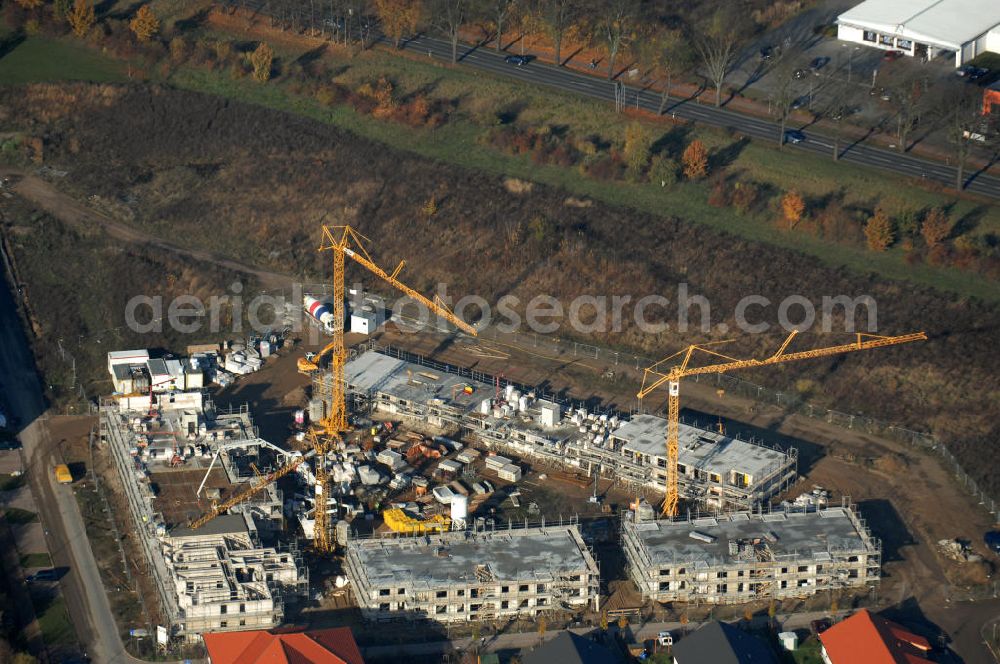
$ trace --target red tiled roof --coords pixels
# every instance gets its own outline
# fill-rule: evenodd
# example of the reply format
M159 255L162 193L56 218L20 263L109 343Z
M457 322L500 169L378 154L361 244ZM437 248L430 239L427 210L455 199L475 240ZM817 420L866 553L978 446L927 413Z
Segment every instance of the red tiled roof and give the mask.
M847 619L821 633L819 637L831 662L835 664L926 664L928 660L923 655L931 650L931 646L925 638L907 631L899 625L883 618L873 615L867 609L863 609Z
M313 631L254 631L206 633L203 637L211 664L364 664L360 653L349 628L342 627Z

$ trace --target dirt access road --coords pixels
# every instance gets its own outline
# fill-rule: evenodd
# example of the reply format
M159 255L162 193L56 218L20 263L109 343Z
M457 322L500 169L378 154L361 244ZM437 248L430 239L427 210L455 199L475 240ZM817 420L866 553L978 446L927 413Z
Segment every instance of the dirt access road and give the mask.
M11 177L16 181L10 189L46 212L71 225L84 230L99 226L111 237L124 242L149 245L165 251L254 276L259 280L263 290L278 290L291 287L295 280L288 276L263 270L203 250L189 249L168 242L113 219L84 205L70 196L59 191L55 186L38 176L18 169L0 168L0 177Z

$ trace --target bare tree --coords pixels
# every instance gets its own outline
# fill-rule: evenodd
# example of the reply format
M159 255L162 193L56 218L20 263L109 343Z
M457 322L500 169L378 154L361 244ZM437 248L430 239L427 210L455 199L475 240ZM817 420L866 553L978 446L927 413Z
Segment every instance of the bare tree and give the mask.
M548 33L553 43L555 62L558 67L562 65L561 51L562 41L567 31L579 17L582 9L581 0L540 0L538 7L539 14Z
M896 110L896 119L897 129L896 134L898 150L903 153L907 150L910 132L916 127L926 109L928 97L926 90L927 81L919 74L901 74L895 77L892 84L889 88L892 103Z
M779 148L783 147L788 120L795 109L797 100L802 96L798 76L797 62L802 53L797 49L791 48L784 51L773 68L771 74L772 87L770 108L772 114L778 119L779 129L778 138Z
M716 89L715 100L716 107L721 107L722 87L735 62L738 46L745 30L744 18L738 14L727 4L725 8L717 10L695 39L695 47L701 59L708 77Z
M670 29L658 29L652 34L640 38L640 43L638 55L641 63L655 81L664 83L657 114L662 114L667 105L672 87L673 77L689 70L693 63L694 55L688 39L680 30Z
M638 0L597 0L597 7L600 14L598 29L605 42L605 47L608 54L608 81L614 77L616 59L621 50L627 43L637 21L638 15Z
M434 0L430 6L430 18L432 22L448 39L451 45L451 63L457 63L458 55L458 43L460 31L467 17L469 10L470 0Z
M831 83L826 89L825 102L822 109L822 113L826 118L834 123L835 129L833 133L832 156L834 161L839 160L843 130L843 123L850 115L854 113L859 103L860 88L842 79Z
M985 147L996 147L998 142L995 132L999 129L994 116L983 116L982 111L982 98L977 88L959 83L954 85L951 89L940 95L939 113L942 119L946 135L953 147L956 161L956 173L955 188L960 191L966 187L965 176L968 159L975 145L979 144Z
M503 41L504 27L518 7L519 0L486 0L484 8L484 13L486 13L495 24L496 35L495 48L496 52L500 52L503 48Z

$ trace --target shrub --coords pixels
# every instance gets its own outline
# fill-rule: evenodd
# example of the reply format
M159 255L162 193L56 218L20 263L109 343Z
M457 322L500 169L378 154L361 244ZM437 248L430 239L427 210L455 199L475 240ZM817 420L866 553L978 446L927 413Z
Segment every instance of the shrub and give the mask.
M707 202L714 207L729 207L732 201L730 188L727 182L723 179L718 179L714 184L709 194Z
M170 42L169 48L171 61L177 64L181 64L187 56L188 50L188 45L184 38L180 36L175 36Z
M760 188L757 184L750 182L736 182L733 188L732 197L732 205L740 212L745 214L751 211L758 203L760 196Z
M823 237L842 242L858 242L858 225L853 215L838 202L833 200L817 215L818 225Z
M932 247L927 254L927 259L929 263L935 266L942 266L947 265L950 260L950 250L945 244L939 244Z
M649 180L663 188L672 186L678 181L678 166L675 161L661 154L653 157L650 164L649 173Z
M650 152L652 145L652 139L647 129L636 121L627 126L623 153L627 164L629 180L637 181L642 178L650 159Z
M920 229L920 225L919 212L912 210L906 210L896 218L896 229L900 238L912 238L918 236Z

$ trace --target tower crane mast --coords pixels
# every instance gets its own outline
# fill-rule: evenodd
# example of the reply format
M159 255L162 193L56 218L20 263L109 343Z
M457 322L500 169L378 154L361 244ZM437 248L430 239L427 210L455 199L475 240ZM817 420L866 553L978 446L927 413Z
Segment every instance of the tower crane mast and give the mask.
M477 336L476 328L460 319L437 297L430 299L397 279L406 262L402 260L390 274L375 263L364 246L370 240L350 226L323 226L319 251L330 251L333 255L333 338L312 360L298 359L298 366L301 371L316 372L323 358L330 356L330 374L318 378L321 396L328 407L308 436L312 448L306 455L297 457L271 474L260 477L245 489L219 505L191 524L191 528L198 528L225 511L260 491L268 484L292 471L308 458L315 457L316 494L315 498L314 545L317 551L328 552L333 548L329 538L329 519L327 511L327 481L326 456L348 428L345 392L345 368L347 355L344 338L345 320L345 258L351 259L379 278L448 321L467 334Z
M762 359L753 358L740 359L717 352L714 348L730 341L722 341L690 346L646 368L644 372L642 386L637 395L640 401L664 384L668 385L666 494L662 510L664 516L677 516L679 500L678 476L680 391L680 382L682 378L698 375L724 373L738 369L760 367L801 360L836 355L925 340L927 335L922 332L896 336L857 334L853 343L793 352L786 352L798 332L793 330L774 354ZM717 360L715 364L688 366L697 355L706 355Z

